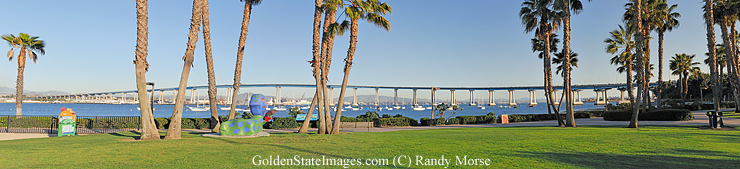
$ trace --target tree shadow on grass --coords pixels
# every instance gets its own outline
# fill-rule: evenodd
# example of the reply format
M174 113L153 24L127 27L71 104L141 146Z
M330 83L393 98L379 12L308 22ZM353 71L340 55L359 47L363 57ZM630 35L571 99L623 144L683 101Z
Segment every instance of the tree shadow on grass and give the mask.
M711 159L688 157L682 157L663 155L644 155L612 154L585 152L573 153L543 152L521 152L513 155L529 158L543 159L559 163L565 163L577 166L591 168L725 168L731 166L740 166L740 160L718 159ZM701 150L697 151L691 150L691 152L686 154L698 155L717 158L727 158L727 156L721 156L720 157L712 155L721 152L712 152L709 154Z
M137 131L130 131L130 132L135 135L126 135L118 133L107 133L110 135L122 137L130 137L134 139L135 140L139 140L140 138L141 133Z

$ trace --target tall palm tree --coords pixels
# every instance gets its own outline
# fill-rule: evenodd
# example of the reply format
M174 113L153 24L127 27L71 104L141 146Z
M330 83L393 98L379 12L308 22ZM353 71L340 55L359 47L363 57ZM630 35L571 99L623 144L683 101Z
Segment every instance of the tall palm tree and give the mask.
M248 29L249 22L251 17L251 13L252 7L260 4L263 0L239 0L241 1L245 1L244 11L242 23L241 27L241 31L238 44L236 64L235 69L233 91L231 101L232 99L230 111L228 119L230 120L235 118L235 110L237 97L239 93L240 84L241 78L241 72L243 60L244 48L246 40Z
M140 140L159 140L160 136L157 130L150 105L149 98L147 93L145 73L148 71L148 67L147 58L148 52L147 48L148 44L148 17L147 0L136 0L137 16L137 34L136 57L134 61L136 69L136 83L141 115L141 122L142 130Z
M632 0L633 4L639 4L634 6L633 15L635 16L632 20L635 32L634 36L636 40L635 46L636 46L635 50L637 60L643 60L643 41L644 35L642 30L643 30L642 16L639 12L643 10L641 6L642 2L641 0ZM637 95L635 99L636 100L633 105L633 112L632 117L628 126L630 128L638 128L639 103L637 105L637 101L641 100L643 88L643 83L644 83L643 79L639 79L637 85ZM643 70L643 62L638 62L637 69L639 70ZM638 71L637 73L638 77L644 77L643 71Z
M385 3L378 0L348 0L345 4L349 5L345 8L344 12L350 20L350 35L349 48L345 59L344 76L340 93L339 100L337 107L342 107L344 97L348 80L348 78L353 62L353 58L355 53L357 41L358 25L359 18L365 20L372 24L389 32L391 28L390 22L383 17L384 15L392 13L391 7ZM335 117L334 127L331 132L331 134L338 134L341 114L341 109L338 108Z
M682 100L685 99L688 89L688 77L690 74L698 77L698 74L700 74L700 69L697 65L701 64L698 62L694 62L693 60L696 55L688 55L685 53L677 54L670 60L669 67L673 72L674 75L679 75L682 81Z
M538 58L543 59L544 59L545 55L548 54L547 52L544 52L545 48L545 41L543 40L537 39L536 37L531 39L532 49L533 52L539 52L538 57ZM558 50L557 44L561 42L560 41L557 37L558 36L557 34L553 34L549 39L550 52L549 53L556 53ZM566 124L559 119L558 118L558 122L559 126ZM552 114L552 111L550 106L548 106L548 114ZM549 105L550 103L548 99L546 99L547 104ZM559 109L555 109L555 111L559 111Z
M320 69L321 67L321 87L323 95L322 100L324 112L323 121L325 125L324 128L325 128L324 132L330 134L332 129L331 112L329 98L333 97L327 90L328 76L332 58L334 39L337 32L336 15L338 8L343 7L343 2L340 0L327 0L324 4L323 8L325 14L322 39L321 59Z
M525 0L522 4L519 14L520 17L527 33L534 31L537 39L544 40L545 48L543 51L550 51L549 37L558 30L561 19L561 15L552 9L552 0ZM549 103L554 103L554 99L551 94L553 90L552 79L551 60L550 53L546 52L543 59L544 71L545 94ZM560 127L565 125L561 123L560 115L556 116ZM549 106L557 112L554 113L559 114L554 104L549 104Z
M553 64L557 65L555 74L558 74L562 76L566 76L565 72L568 70L564 69L566 65L565 62L565 57L564 50L560 52L556 53L554 58L552 59ZM578 57L578 53L571 51L569 57L570 57L569 61L571 62L569 66L570 66L571 71L573 67L578 68L578 64L577 64L579 60Z
M727 66L726 63L726 59L724 51L725 49L723 44L717 44L715 49L715 53L717 60L717 66L719 67L718 72L720 76L720 77L724 74L723 69ZM707 65L711 64L711 59L708 57L704 59L703 62ZM709 56L709 52L705 53L705 56Z
M554 5L555 9L561 11L563 15L564 38L563 47L563 51L571 51L570 44L571 39L570 35L571 31L570 28L570 24L571 10L576 14L578 14L584 9L580 0L555 0ZM575 122L573 114L573 99L571 89L571 76L570 69L565 69L563 73L564 84L564 88L566 100L566 127L576 127ZM564 54L563 59L563 67L567 67L570 68L571 60L570 52L561 52ZM589 2L592 0L588 0Z
M707 44L710 61L710 81L713 93L713 100L715 100L714 110L719 112L719 101L718 103L720 92L720 84L717 65L717 58L715 52L715 43L716 45L715 38L714 27L715 23L714 4L713 0L704 0L705 5L703 6L704 12L704 16L705 24L707 27Z
M628 94L630 101L634 106L635 100L633 92L633 86L632 75L633 65L632 63L634 59L633 49L635 48L635 43L633 40L634 30L631 26L626 29L619 24L619 29L616 29L610 32L610 37L604 40L605 43L607 43L606 52L610 54L616 54L611 60L610 58L610 63L616 65L623 65L616 69L619 73L626 72L627 83L628 89Z
M299 133L307 133L311 117L313 113L314 108L318 102L316 97L320 97L319 94L320 83L319 74L319 67L318 63L320 59L320 48L321 48L320 44L321 18L323 0L315 0L314 8L315 8L314 12L313 29L313 35L312 48L313 60L309 62L313 68L313 76L316 78L317 84L316 94L314 96L309 110L306 115L306 119L299 130Z
M185 100L186 89L189 76L190 70L193 64L194 58L194 52L198 38L198 32L200 32L200 28L202 19L202 8L203 0L193 0L192 14L188 37L188 41L185 53L183 57L184 64L182 70L180 82L178 87L175 102L175 104L165 139L177 139L181 138L182 112Z
M640 5L633 5L638 3L627 3L625 6L626 10L623 16L623 21L625 21L628 26L634 26L639 21L641 29L637 29L635 30L643 35L642 40L644 41L640 47L642 50L641 54L648 64L650 61L651 52L650 47L650 34L653 29L654 31L659 22L660 13L666 8L666 3L659 3L658 0L646 0L639 3ZM638 83L644 86L638 89L639 92L644 95L644 99L638 99L638 102L641 101L641 109L646 110L647 106L650 105L649 100L649 83L650 79L649 72L650 71L648 66L643 65L638 74L643 83ZM633 16L638 16L639 12L639 19Z
M211 109L211 122L210 127L212 132L219 132L220 122L217 111L218 111L217 94L215 78L215 74L214 70L213 63L210 38L209 19L209 4L208 0L203 0L202 13L203 34L204 40L206 62L208 77L208 92L210 105Z
M713 21L720 25L721 34L723 41L726 46L724 52L728 62L728 66L734 70L738 70L738 59L735 53L736 45L733 40L735 30L729 30L729 27L735 23L738 17L738 8L740 8L740 1L734 0L714 0L713 15ZM740 75L738 71L734 71L730 74L729 78L733 88L736 90L740 89ZM715 111L719 111L719 105L715 101ZM721 84L721 82L718 78L716 83ZM715 94L719 94L719 91L714 93ZM720 62L718 61L715 59L716 62ZM716 88L720 88L720 86Z
M680 24L677 18L681 16L679 12L674 12L674 9L677 8L678 4L674 4L664 10L659 12L658 21L659 19L656 29L658 33L658 51L659 65L658 82L657 103L657 107L659 110L662 106L662 96L663 80L662 76L663 72L663 49L664 33L667 31L671 31L675 28L677 28ZM661 3L666 3L666 0L661 0Z
M2 35L1 38L9 43L11 47L7 54L9 61L12 61L16 48L19 52L19 56L15 57L18 63L17 85L16 88L16 116L21 118L22 114L23 88L24 73L26 57L29 57L35 64L37 59L37 54L45 54L45 49L44 51L45 43L43 40L38 40L39 36L31 36L25 33L19 33L19 36L17 37L12 34L8 35Z

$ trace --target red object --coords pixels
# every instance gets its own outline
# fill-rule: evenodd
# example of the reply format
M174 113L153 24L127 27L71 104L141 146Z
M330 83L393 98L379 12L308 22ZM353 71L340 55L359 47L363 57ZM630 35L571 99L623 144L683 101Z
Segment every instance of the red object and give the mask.
M62 107L61 110L61 111L65 111L66 109L66 107Z
M272 118L268 116L266 117L264 117L265 122L267 122L271 120Z
M505 114L500 116L502 117L501 118L502 124L506 124L509 123L508 117L509 116Z

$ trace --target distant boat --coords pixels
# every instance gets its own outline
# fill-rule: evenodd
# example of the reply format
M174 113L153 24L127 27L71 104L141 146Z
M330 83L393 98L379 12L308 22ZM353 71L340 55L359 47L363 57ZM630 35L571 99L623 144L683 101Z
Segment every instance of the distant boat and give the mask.
M222 107L218 109L222 110L229 110L232 108L230 107Z
M299 108L305 110L310 108L310 106L304 106Z
M136 109L140 111L140 107L136 107L138 108ZM155 110L157 109L152 109Z
M188 106L188 108L192 111L209 111L210 109L210 107L194 107Z
M481 105L480 109L483 110L487 109L485 108L487 107L482 107Z
M386 110L393 110L393 108L385 107Z
M287 110L285 106L276 106L278 107L274 107L273 110L282 111L286 111Z
M343 109L352 109L352 106L348 105Z
M397 110L401 108L400 106L392 106L394 107L392 108Z
M416 111L421 111L425 110L425 108L421 106L417 106L413 107L413 110Z
M357 111L361 109L358 107L352 107L351 110L353 111Z

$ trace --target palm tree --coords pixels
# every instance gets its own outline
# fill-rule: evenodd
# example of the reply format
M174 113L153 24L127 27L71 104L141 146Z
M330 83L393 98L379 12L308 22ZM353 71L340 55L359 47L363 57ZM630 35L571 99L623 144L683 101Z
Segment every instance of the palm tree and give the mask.
M147 96L146 81L145 74L148 70L149 66L146 59L148 54L147 45L148 47L148 17L147 0L136 0L137 16L137 34L136 57L134 61L136 69L136 83L141 115L141 122L142 130L140 140L159 140L160 136L157 130L150 105L149 99Z
M29 57L35 64L37 59L37 54L45 54L45 49L44 51L45 43L43 40L38 40L39 36L31 36L26 33L19 33L19 36L17 37L12 34L8 35L2 35L2 39L8 42L11 47L7 54L10 62L14 57L16 48L19 52L19 55L17 55L16 59L18 62L18 72L17 76L16 97L16 117L22 117L23 86L24 73L26 57Z
M640 1L640 3L628 3L625 5L626 9L622 19L630 26L636 26L635 23L640 23L640 29L636 29L637 32L643 35L642 39L644 42L639 45L643 52L639 53L645 57L639 57L646 59L646 63L650 63L650 32L656 28L660 21L659 20L660 12L666 8L666 3L660 3L655 0L649 0L645 1ZM646 110L646 108L649 104L649 94L648 90L649 86L650 76L641 76L650 74L649 71L649 67L643 65L638 75L642 81L640 89L638 86L638 91L645 96L644 99L638 99L638 102L642 100L641 109ZM636 18L638 10L640 14L638 19L637 16ZM633 5L635 4L642 4L640 5Z
M320 28L321 22L322 4L323 4L322 0L316 0L314 6L315 10L314 10L313 33L313 38L312 49L313 59L310 63L313 68L313 74L317 81L317 86L316 93L313 98L311 105L306 117L307 118L299 130L299 133L307 133L308 127L309 127L310 119L313 113L314 108L318 102L316 97L319 97L320 79L318 78L319 74L319 70L318 63L320 59Z
M244 48L246 41L246 37L247 35L249 22L251 17L251 13L252 7L260 4L263 0L246 0L244 8L243 20L242 21L241 31L238 44L236 65L235 68L233 91L231 101L232 99L231 106L229 115L228 120L234 119L235 115L235 110L237 97L239 93L241 74L242 64L243 60ZM245 0L239 0L244 2Z
M340 0L328 0L324 3L323 7L325 14L323 29L322 41L321 56L321 62L320 66L321 72L321 88L323 96L323 100L322 100L324 112L323 121L324 123L325 133L331 133L332 128L331 113L329 98L334 97L327 91L328 75L331 64L334 42L335 35L340 28L337 27L336 20L336 13L338 8L343 7L343 2Z
M558 30L559 25L561 18L559 13L551 9L552 4L552 0L525 0L522 4L519 14L520 17L527 33L534 31L537 39L544 40L545 48L543 51L550 51L550 45L549 41L552 34ZM548 100L548 103L554 103L554 99L550 93L553 91L550 53L546 52L543 59L544 71L545 94ZM556 117L560 126L564 126L563 125L559 115ZM554 109L556 114L559 114L554 104L548 104Z
M564 77L565 76L566 76L564 68L565 68L565 64L564 64L566 59L563 59L566 57L563 50L560 52L556 53L554 58L553 58L552 62L557 65L555 74L559 74ZM579 59L576 57L578 57L578 53L571 51L569 57L570 57L569 61L572 63L570 63L571 71L573 67L578 68L577 62L578 64Z
M727 66L726 63L727 58L725 57L725 53L723 52L725 49L723 44L716 44L715 53L717 60L717 66L719 67L718 72L720 76L720 77L724 74L723 69ZM703 60L703 61L706 65L710 65L711 63L711 59L708 57ZM705 53L706 56L709 56L709 52Z
M164 139L177 139L181 138L181 124L182 112L185 100L186 89L190 71L194 60L194 52L198 38L198 33L200 29L202 18L202 0L193 0L193 4L191 20L188 37L188 41L185 54L183 58L184 62L183 68L179 85L177 91L175 102L175 106L172 114L167 133Z
M610 37L604 40L605 43L607 43L606 52L610 54L617 54L612 58L610 59L610 63L616 65L622 65L616 69L620 73L626 72L627 83L628 89L628 95L632 104L635 104L634 94L632 88L633 88L632 79L632 71L627 70L633 70L632 65L634 58L633 50L635 47L635 42L631 39L633 38L634 30L631 26L626 29L619 24L619 29L616 29L610 32Z
M643 41L644 35L641 30L643 29L642 16L639 12L643 10L641 6L642 2L641 0L632 0L633 4L639 4L634 6L633 15L637 17L633 17L632 21L634 28L636 42L635 45L637 60L643 60ZM641 95L643 90L643 86L644 80L638 80L637 94L635 102L633 102L633 112L632 117L628 126L630 128L638 128L638 119L639 111L637 101L641 100ZM637 67L638 70L641 70L644 68L642 62L638 62ZM639 71L637 73L638 77L644 77L643 72Z
M203 0L202 13L203 34L204 40L206 63L208 75L208 91L210 106L211 116L211 120L210 127L212 132L219 132L220 122L217 111L218 111L217 94L216 88L215 75L212 58L211 44L210 40L209 17L209 4L208 0Z
M701 73L700 68L696 66L700 64L699 62L694 62L693 60L696 55L688 55L684 53L680 54L677 54L670 60L669 67L672 70L674 75L679 75L681 80L682 80L681 84L681 89L682 95L681 94L682 101L688 92L688 78L689 74L696 76Z
M659 16L658 17L659 21L656 29L658 33L658 49L659 65L658 82L657 103L657 107L659 110L662 106L662 90L663 86L662 84L663 80L662 76L663 72L663 47L664 33L667 31L671 31L675 28L677 28L680 24L677 18L681 17L680 13L672 11L679 5L674 4L664 10L659 12ZM663 0L659 3L667 3Z
M571 39L570 34L570 24L571 10L576 14L580 13L584 9L580 0L555 0L554 7L563 13L564 38L563 47L563 51L571 51L570 44ZM571 86L570 69L565 69L563 73L564 84L564 88L566 100L566 126L571 127L576 127L575 122L573 114L573 99L571 90ZM570 54L569 52L564 52L563 61L564 67L571 67Z
M348 4L344 11L346 15L350 20L350 35L349 48L345 59L344 76L338 103L336 107L342 107L344 97L351 67L353 63L353 58L355 53L357 41L358 25L359 19L362 19L389 32L391 28L390 22L383 17L384 15L392 13L391 7L385 3L378 0L349 0L344 4ZM338 108L335 116L334 127L331 132L331 134L338 134L341 114L341 109Z
M719 111L719 102L716 102L719 100L720 90L719 91L720 84L717 65L717 58L715 52L715 36L714 29L715 19L714 8L714 4L713 0L704 0L705 5L703 8L705 13L704 14L705 24L707 27L707 44L710 61L710 79L713 93L713 97L715 105L714 107L715 111ZM727 58L732 58L731 56Z
M727 64L732 70L738 70L738 60L736 54L735 56L736 44L732 42L734 42L733 37L736 30L728 30L730 26L734 24L738 17L738 8L740 8L740 2L736 0L718 0L714 1L713 14L713 21L720 25L721 34L723 41L726 46L724 52L727 59L728 57L729 64ZM736 90L740 89L740 74L738 74L738 71L734 71L730 75L730 80L732 87ZM719 111L719 106L717 102L715 102L715 111ZM715 99L718 99L720 91L717 91L713 93L716 94ZM722 84L718 76L716 80L716 84ZM718 62L716 55L714 63ZM722 86L718 86L716 88L718 89ZM716 66L712 68L716 70Z
M536 38L532 38L531 41L532 47L532 51L535 52L539 52L538 57L538 58L543 59L547 53L548 52L544 52L545 48L545 42L544 40L540 40ZM553 34L549 39L550 52L548 53L554 53L558 51L557 44L561 42L560 41L557 37L558 36L557 34ZM559 126L565 124L562 120L558 120L558 122ZM552 114L551 109L548 105L548 113L548 114ZM547 103L550 104L549 100L546 99ZM559 108L555 110L559 112Z

